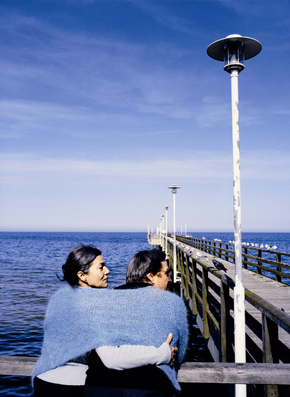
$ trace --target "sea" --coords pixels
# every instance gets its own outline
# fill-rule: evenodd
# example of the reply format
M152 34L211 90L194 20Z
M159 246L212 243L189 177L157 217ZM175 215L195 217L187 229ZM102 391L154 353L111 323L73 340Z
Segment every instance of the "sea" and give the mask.
M124 283L126 268L132 256L140 250L151 249L146 238L146 233L108 233L38 232L0 232L0 318L0 355L14 355L36 356L40 354L43 335L43 324L46 306L52 294L63 285L57 277L62 275L61 267L65 262L68 254L72 248L84 244L93 245L101 250L110 271L109 288L113 288ZM32 396L33 394L29 377L0 376L0 396ZM290 233L243 233L243 239L250 242L262 244L277 245L279 252L290 253ZM191 361L207 361L205 345L197 331ZM209 240L221 239L224 243L234 239L233 233L195 233L189 233L196 238L204 237Z

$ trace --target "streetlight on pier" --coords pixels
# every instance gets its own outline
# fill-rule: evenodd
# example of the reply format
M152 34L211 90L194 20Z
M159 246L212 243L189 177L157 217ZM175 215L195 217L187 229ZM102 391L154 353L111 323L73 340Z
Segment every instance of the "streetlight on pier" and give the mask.
M167 239L168 227L168 211L169 207L167 204L165 207L166 212L165 215L165 226L166 240L166 244L165 249L166 259L167 257L167 243L168 237Z
M173 282L175 282L177 281L176 270L176 225L175 206L175 195L177 191L180 187L174 184L173 184L169 187L168 188L172 190L173 196L173 232L174 236L173 253Z
M224 70L230 73L231 79L232 128L233 156L233 199L234 221L235 245L235 277L234 300L235 343L235 362L246 363L245 334L245 321L244 288L242 282L242 263L241 240L241 198L240 175L240 149L239 126L239 116L238 75L244 68L244 61L257 55L261 50L262 46L257 40L247 37L243 37L237 34L233 34L212 43L207 49L207 54L215 60L224 61ZM246 396L246 385L236 385L236 397Z
M161 242L164 237L163 234L164 236L164 216L166 215L162 214L161 217Z

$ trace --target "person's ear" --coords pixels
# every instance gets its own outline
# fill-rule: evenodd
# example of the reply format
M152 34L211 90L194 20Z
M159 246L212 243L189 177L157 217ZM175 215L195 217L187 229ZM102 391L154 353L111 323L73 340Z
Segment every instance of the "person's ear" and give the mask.
M146 275L149 280L153 286L154 284L154 277L152 273L149 273Z
M80 270L77 274L78 278L83 282L86 282L86 275L81 271Z

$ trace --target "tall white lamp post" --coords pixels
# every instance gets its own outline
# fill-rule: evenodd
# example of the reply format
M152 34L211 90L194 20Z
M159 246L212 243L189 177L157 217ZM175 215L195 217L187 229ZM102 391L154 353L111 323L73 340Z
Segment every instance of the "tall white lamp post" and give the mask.
M165 249L166 259L167 257L167 244L168 238L167 240L168 226L168 211L169 207L167 204L165 207L166 212L165 215L165 227L166 239L165 244L166 244Z
M180 187L174 184L173 184L169 187L168 188L172 190L173 196L173 232L174 236L173 253L173 282L175 282L177 281L176 268L176 224L175 205L175 195L177 191Z
M239 73L244 69L244 60L254 57L261 51L262 46L257 40L250 38L241 36L237 34L233 34L212 43L207 49L207 54L214 59L224 62L224 70L230 73L231 79L232 124L233 160L233 200L234 222L235 246L235 277L234 300L235 347L235 362L246 363L245 332L245 320L244 289L242 281L242 267L241 232L241 198L240 175L240 149L239 126L239 114L238 77ZM235 385L236 393L236 397L246 396L246 385Z

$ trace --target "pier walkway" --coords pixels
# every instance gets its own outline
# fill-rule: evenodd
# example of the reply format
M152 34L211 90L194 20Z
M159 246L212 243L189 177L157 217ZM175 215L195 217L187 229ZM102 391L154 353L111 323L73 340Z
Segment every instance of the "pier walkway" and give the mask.
M249 364L256 376L262 375L263 363L269 365L272 370L269 378L273 385L265 386L265 390L255 395L279 396L290 395L290 388L286 386L287 392L279 386L279 377L287 368L288 374L287 386L290 384L290 287L282 280L289 280L289 273L283 272L283 268L290 269L289 265L281 263L281 255L276 255L278 262L269 259L261 259L261 250L257 248L258 256L248 254L249 248L245 248L243 256L244 267L251 267L251 270L244 268L242 272L245 290L246 330L246 355L248 364L244 364L245 377L243 381L248 384L252 383ZM235 276L234 253L231 247L223 247L219 244L177 236L176 247L177 269L177 276L181 284L181 294L188 302L192 312L196 317L197 323L204 337L207 341L207 347L214 361L214 370L207 370L208 377L213 380L216 373L223 370L225 363L232 363L234 359L234 330L233 307L233 292ZM151 240L149 235L148 241L154 246L160 246L168 255L170 264L173 265L174 241L172 237L155 235ZM185 363L179 373L179 380L183 382L184 370L187 370L187 380L196 375L196 363ZM228 272L217 270L212 261L214 259L223 264ZM268 261L274 280L262 274L267 269ZM242 383L240 378L236 383ZM237 373L237 366L233 372Z

